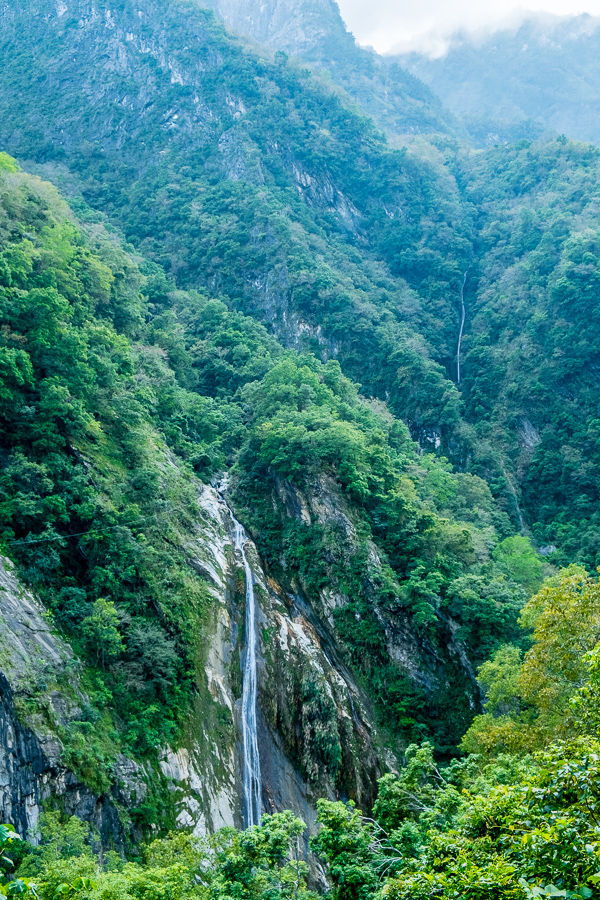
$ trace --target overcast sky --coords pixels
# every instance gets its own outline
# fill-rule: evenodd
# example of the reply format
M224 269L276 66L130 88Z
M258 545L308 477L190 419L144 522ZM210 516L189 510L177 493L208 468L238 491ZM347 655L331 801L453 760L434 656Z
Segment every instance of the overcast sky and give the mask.
M515 21L519 14L515 10L515 0L437 0L338 0L338 4L347 25L361 44L372 46L383 54L402 45L417 43L419 49L425 49L429 52L440 52L444 44L444 37L450 32L459 28L479 29L492 27L502 22ZM585 12L600 16L600 0L527 0L526 5L528 9L563 15Z

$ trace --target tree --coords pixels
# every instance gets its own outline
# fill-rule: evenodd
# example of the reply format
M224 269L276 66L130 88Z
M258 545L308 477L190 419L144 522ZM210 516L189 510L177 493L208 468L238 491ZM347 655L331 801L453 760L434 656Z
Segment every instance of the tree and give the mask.
M6 855L12 845L21 840L20 836L16 832L13 826L6 824L0 824L0 894L6 897L38 898L36 886L28 878L13 878L8 874L14 867L13 860Z
M242 832L229 828L223 829L215 835L213 842L215 857L214 869L209 876L212 896L217 900L266 898L276 900L316 900L316 896L306 889L307 866L300 851L300 838L306 828L305 823L288 811L271 815L265 815L260 826L254 826Z
M588 678L589 668L586 656L600 642L600 584L597 578L589 576L583 566L572 566L546 581L542 588L522 611L522 623L525 628L533 628L533 646L525 657L518 687L524 700L535 705L538 710L554 722L567 713L570 699L578 688L582 687Z
M91 614L83 619L81 623L81 635L90 653L95 656L99 664L104 668L107 664L120 656L124 649L124 643L119 630L120 622L120 616L113 602L100 598L93 604Z
M479 669L479 679L487 697L485 716L477 716L461 743L465 751L493 753L508 750L512 752L541 746L555 738L565 738L585 732L595 715L593 707L597 688L597 646L600 641L600 582L580 566L571 566L546 581L540 590L525 606L521 615L521 626L532 630L533 645L520 664L518 649L504 646ZM579 707L571 702L577 698L588 710L583 717Z
M375 855L373 843L375 829L372 824L364 821L361 812L351 803L334 802L321 799L317 803L318 817L320 828L318 834L310 840L311 849L327 862L333 885L333 900L369 900L376 895L378 885L378 874L375 867Z
M493 558L499 569L517 583L523 586L529 595L535 593L540 587L542 580L543 567L541 559L528 538L522 535L515 535L504 539L493 551Z

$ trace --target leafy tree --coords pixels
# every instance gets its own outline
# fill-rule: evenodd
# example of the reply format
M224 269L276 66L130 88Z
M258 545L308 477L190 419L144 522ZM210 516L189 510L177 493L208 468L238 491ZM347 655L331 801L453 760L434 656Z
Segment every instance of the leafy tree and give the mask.
M114 603L101 598L93 603L91 614L82 619L80 627L81 636L91 655L95 655L99 664L103 667L120 656L125 648L119 629L121 622L119 614Z
M522 535L516 535L506 538L497 545L493 552L493 557L500 571L505 573L512 580L522 585L529 595L535 593L541 585L543 571L543 567L541 559L528 538Z
M485 793L478 793L485 783L485 773L470 784L457 805L457 813L447 828L430 832L418 865L407 864L404 871L385 886L385 895L397 898L420 898L435 896L481 898L488 897L525 899L545 896L590 898L595 896L598 874L597 825L594 812L600 788L598 777L598 747L586 741L552 748L527 761L512 784L488 787ZM493 769L486 776L493 779Z
M215 864L211 879L211 896L224 899L229 897L250 898L267 897L275 899L308 900L316 896L306 889L307 866L301 855L299 840L305 829L305 824L288 811L263 817L261 824L240 833L232 829L224 829L215 836Z
M327 862L336 900L366 900L376 895L378 884L373 843L374 830L370 824L363 822L361 814L352 804L322 800L317 801L320 826L317 836L311 839L311 849Z
M6 897L24 897L37 898L37 891L35 886L28 878L14 878L9 874L14 867L13 860L7 856L7 853L15 843L22 840L11 825L0 824L0 893Z
M526 750L555 738L576 735L585 727L572 702L577 697L594 696L594 652L600 640L600 589L598 579L589 576L583 567L572 566L546 581L540 590L524 607L520 618L524 627L532 629L533 645L520 663L520 652L512 646L502 648L479 669L479 679L487 695L486 715L476 718L463 740L463 746L466 750L492 752L499 749Z
M305 824L289 811L264 817L262 824L240 833L232 828L222 829L209 839L202 839L180 832L152 842L144 848L143 861L127 862L114 853L106 853L101 860L93 851L89 826L74 818L62 822L59 813L47 814L42 819L41 846L33 850L21 865L20 872L35 873L38 893L42 900L55 900L76 895L88 900L110 897L122 897L146 900L151 897L161 900L207 900L211 898L250 898L269 897L275 900L309 900L317 896L306 889L307 864L302 857L300 840L305 830ZM30 884L25 878L17 883Z

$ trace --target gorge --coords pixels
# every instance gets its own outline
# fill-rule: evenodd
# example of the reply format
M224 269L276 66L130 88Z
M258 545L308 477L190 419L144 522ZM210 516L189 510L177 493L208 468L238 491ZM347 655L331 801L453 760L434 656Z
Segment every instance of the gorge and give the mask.
M465 123L403 67L355 45L332 2L203 3L192 0L7 0L0 10L0 687L0 816L26 839L14 857L15 878L33 878L42 897L151 899L151 885L169 900L311 896L332 890L335 900L453 896L594 896L598 842L584 797L596 798L598 596L596 570L600 563L600 352L600 150L556 134L474 145ZM563 818L575 834L562 870L546 846L564 845Z

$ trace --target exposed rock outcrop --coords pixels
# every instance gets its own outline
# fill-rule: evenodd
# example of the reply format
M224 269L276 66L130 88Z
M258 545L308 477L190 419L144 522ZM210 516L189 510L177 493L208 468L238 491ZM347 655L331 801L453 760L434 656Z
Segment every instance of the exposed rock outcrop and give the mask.
M227 825L242 826L240 721L241 677L244 648L244 573L234 542L232 514L222 494L214 487L199 484L200 521L186 548L189 563L205 580L214 603L198 643L204 674L179 745L162 749L155 767L119 755L113 765L113 788L100 797L65 766L63 739L71 723L80 721L88 701L80 685L81 664L68 643L53 630L51 618L31 592L23 587L11 562L5 559L0 571L2 632L0 643L0 747L0 817L34 840L43 803L51 797L60 802L66 813L76 815L96 826L104 845L121 848L142 835L128 822L127 812L138 807L157 778L167 782L176 824L201 835ZM265 812L291 808L314 830L316 797L349 795L368 806L379 767L372 741L368 704L336 650L334 639L301 595L287 594L266 575L253 542L246 545L260 608L258 662L259 698L259 743ZM314 712L317 708L328 717L324 730ZM320 514L315 505L310 514Z
M351 510L339 487L331 477L323 474L302 493L290 483L274 476L275 501L283 515L308 525L314 522L325 528L334 527L340 537L336 551L328 551L338 556L331 568L331 577L319 592L319 601L312 613L314 620L327 628L330 642L334 645L337 639L336 613L351 605L351 600L335 576L335 572L351 566L353 557L361 556L364 565L362 588L384 634L390 660L430 697L442 694L457 674L464 683L467 705L474 710L479 708L480 696L474 672L463 645L456 637L459 625L449 617L443 617L445 638L443 645L436 645L422 632L417 631L400 596L395 603L383 605L379 602L377 587L386 578L385 563L375 543L371 539L364 544L358 533ZM450 671L454 667L454 676Z
M12 823L18 832L35 842L40 814L46 800L58 801L68 815L75 815L95 826L104 845L123 849L127 838L118 810L118 803L127 802L136 786L138 792L144 790L139 768L134 762L121 756L115 762L115 790L113 797L98 796L61 762L63 748L56 729L81 716L81 706L87 701L78 684L78 664L70 647L53 632L50 619L39 602L19 581L12 563L3 556L0 564L0 820Z
M254 544L249 540L246 551L255 579L255 589L260 606L258 671L259 687L259 739L263 785L263 807L267 812L290 807L308 822L314 822L314 801L320 794L336 795L335 767L326 765L315 750L306 691L315 690L322 693L331 712L331 723L339 737L339 751L346 765L345 782L348 793L360 802L369 803L378 769L377 756L369 736L374 724L369 720L368 703L334 649L334 641L301 596L285 593L265 572ZM215 487L202 486L199 503L205 514L190 552L191 564L206 576L216 602L212 632L205 658L206 681L213 701L232 717L236 728L228 744L222 741L209 752L210 736L196 737L188 750L197 776L196 784L215 784L210 801L203 803L205 819L195 825L200 829L240 821L240 749L239 745L240 689L239 675L243 651L243 573L235 552L231 513L223 497ZM194 777L191 771L176 780L191 787ZM220 757L222 780L217 779L213 761Z

